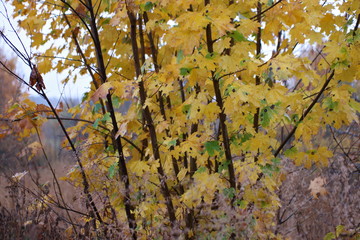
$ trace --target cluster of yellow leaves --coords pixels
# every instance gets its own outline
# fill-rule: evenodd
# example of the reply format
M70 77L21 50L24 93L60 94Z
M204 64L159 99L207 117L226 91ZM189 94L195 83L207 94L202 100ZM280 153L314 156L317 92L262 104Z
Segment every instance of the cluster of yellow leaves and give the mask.
M124 206L125 187L119 182L117 158L125 156L134 212L144 237L151 227L159 227L166 222L166 200L159 186L166 180L178 219L186 219L186 212L193 211L202 218L202 204L214 204L227 190L228 198L239 200L239 207L258 218L256 227L261 237L270 236L271 225L280 202L275 192L282 179L279 169L281 165L274 154L285 136L295 128L294 146L285 153L296 164L309 168L315 165L324 167L333 153L325 147L314 144L313 139L327 124L337 128L358 120L359 103L351 99L352 90L348 83L360 78L359 63L359 32L352 32L354 24L348 23L350 17L354 21L360 10L349 2L320 5L320 1L235 1L231 4L218 0L206 4L199 0L185 1L100 1L96 3L99 12L96 21L103 62L106 67L106 78L100 79L98 62L100 58L94 42L94 30L89 32L91 15L81 2L53 0L51 2L13 1L16 16L23 17L20 24L32 38L32 46L37 48L48 41L54 44L43 55L57 56L59 60L43 59L39 53L36 59L40 73L69 70L66 81L80 74L93 78L90 90L84 97L82 103L69 111L73 116L85 120L68 129L71 139L76 140L87 176L92 179L91 191L108 196L122 221L126 221ZM25 116L24 133L29 134L33 123L40 120L28 110L37 106L25 101L21 102L22 110L12 114L14 118ZM149 130L149 121L145 120L144 109L149 109L159 145L160 159L154 158L154 138ZM304 120L300 120L322 88L331 70L335 71L333 79ZM82 186L80 167L74 166L65 179L74 182L76 186ZM237 189L229 190L229 165L233 164ZM315 45L315 55L298 54L309 44ZM109 99L115 108L116 131L109 113ZM127 11L134 12L138 20L137 26L131 26ZM137 78L133 59L140 59L141 75ZM226 156L225 141L230 141L231 160ZM114 139L122 141L122 153L113 145ZM141 83L145 89L145 101L141 102ZM218 84L222 102L216 94L214 82ZM311 186L314 195L324 190ZM136 39L132 39L131 28L136 27ZM160 167L166 177L159 181ZM133 47L134 41L138 46L138 54ZM216 212L208 208L209 216ZM183 220L181 228L188 227ZM197 229L208 229L202 225ZM45 27L50 25L51 32ZM231 205L232 201L223 201Z

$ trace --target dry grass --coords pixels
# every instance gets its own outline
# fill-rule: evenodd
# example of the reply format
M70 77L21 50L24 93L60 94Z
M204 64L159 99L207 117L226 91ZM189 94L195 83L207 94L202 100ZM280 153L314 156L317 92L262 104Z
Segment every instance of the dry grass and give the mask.
M274 230L285 238L290 239L322 239L328 232L335 232L336 226L344 225L346 230L341 234L340 239L355 239L360 227L360 174L355 165L359 162L359 151L360 147L358 135L353 132L353 136L349 137L341 144L329 143L335 154L328 168L321 169L314 167L310 169L294 166L290 160L284 160L284 170L287 174L287 178L279 191L282 205L276 217L277 224ZM54 196L54 201L73 210L86 213L81 190L75 188L65 181L59 181L64 202L62 201L50 170L43 161L40 168L33 164L28 174L19 182L10 181L12 173L4 171L0 177L0 239L6 240L19 239L70 239L89 239L83 236L88 236L89 224L83 221L83 215L73 212L68 213L50 201L43 201L46 196ZM203 228L205 232L199 233L199 235L217 231L217 236L227 240L230 225L241 239L245 239L252 234L246 219L238 216L247 214L235 212L230 208L221 212L227 212L227 218L218 218L216 223L207 220L216 217L203 215L198 221L204 219ZM327 180L326 189L328 194L315 199L311 197L309 187L310 181L319 176ZM65 176L72 164L68 160L58 160L51 163L57 177ZM108 226L108 239L121 239L121 229L126 229L126 226L121 223L116 226ZM176 239L183 234L171 232L165 229L154 229L154 234L151 238L162 235L163 239ZM69 214L76 226L77 234L69 234L65 231L72 225L68 222ZM347 155L343 152L345 144L349 150ZM323 141L328 141L332 138L327 136ZM60 156L56 152L53 156ZM4 172L8 173L9 176L5 176ZM223 205L219 204L219 209ZM212 206L203 206L207 208Z
M359 229L360 209L360 192L358 188L360 184L360 176L354 167L345 159L341 157L336 157L327 169L306 169L287 163L286 170L289 174L281 189L282 207L279 211L278 218L278 225L276 231L289 239L322 239L328 232L335 231L336 225L344 225L348 232L344 232L340 239L354 239L354 233ZM64 239L64 230L70 226L65 220L66 216L65 211L52 205L49 207L38 201L39 197L44 195L31 179L30 175L26 175L18 185L11 183L5 176L0 176L0 239ZM80 211L84 211L78 192L75 188L66 182L60 181L64 199L69 206ZM308 189L310 181L319 176L327 179L326 187L328 194L317 199L312 198ZM39 182L48 184L43 191L50 191L50 195L56 196L51 171L42 166L39 170L40 177ZM53 165L58 176L66 174L68 164L59 162ZM81 217L73 212L71 215L75 221ZM80 229L86 229L84 224ZM288 220L282 223L288 216Z
M348 232L343 234L342 239L352 239L357 231L359 231L360 215L360 193L359 189L360 183L360 175L356 172L354 167L346 166L346 159L339 157L334 159L330 167L325 169L306 169L288 164L287 171L291 172L281 188L282 206L278 215L278 232L290 239L307 239L311 240L322 239L328 232L335 232L336 226L340 225L344 225ZM311 196L308 188L311 180L319 176L327 179L326 189L328 193L316 199Z
M360 239L360 170L359 166L360 146L360 126L356 124L348 131L337 131L330 137L321 139L328 142L328 146L335 152L334 157L330 160L329 167L321 169L314 167L310 169L294 166L288 159L284 169L288 175L280 190L280 194L282 202L282 206L278 213L278 222L277 231L289 239L306 239L313 240L322 239L328 232L335 232L338 225L344 225L345 231L340 235L339 239ZM327 194L316 199L311 196L309 188L310 181L317 177L321 177L326 179L326 186Z
M55 197L54 202L61 202L59 192L56 188L51 171L45 167L41 167L36 170L33 169L18 182L14 181L4 174L0 175L0 239L6 240L19 239L63 239L65 230L70 224L64 220L68 217L65 211L57 207L56 204L51 204L51 200L47 200L47 194ZM72 208L83 212L83 206L77 198L78 193L76 189L64 181L60 181L61 190L64 201ZM66 174L66 163L62 162L58 162L52 165L58 177ZM78 217L73 213L69 213L74 218ZM37 174L41 177L37 180Z

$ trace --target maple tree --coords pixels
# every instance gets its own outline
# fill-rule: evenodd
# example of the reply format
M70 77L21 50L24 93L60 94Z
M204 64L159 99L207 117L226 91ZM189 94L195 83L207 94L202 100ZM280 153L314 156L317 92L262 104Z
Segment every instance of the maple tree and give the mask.
M83 191L88 212L83 220L91 223L93 235L106 237L110 226L126 239L184 236L188 239L208 238L277 237L272 230L275 213L279 206L278 188L285 176L281 171L282 161L289 159L308 168L314 165L325 166L332 153L326 146L321 146L312 138L328 125L338 128L358 120L359 103L351 98L352 88L349 83L359 78L359 56L360 34L358 29L360 18L360 1L337 1L327 2L317 0L299 1L294 0L226 1L213 0L195 1L145 1L137 0L117 1L67 0L29 1L10 1L14 8L14 16L31 39L31 47L39 51L32 55L16 51L32 70L28 86L47 100L49 107L37 105L25 99L9 112L14 118L25 117L27 125L19 135L27 136L50 116L57 119L66 136L64 146L73 152L77 163L63 180L71 181ZM50 71L67 72L64 83L83 75L91 79L91 90L85 94L81 104L69 110L78 125L66 129L57 109L47 99L45 88L52 80L41 77ZM314 58L298 54L301 49L313 45L317 53ZM74 225L68 231L69 236L77 231Z

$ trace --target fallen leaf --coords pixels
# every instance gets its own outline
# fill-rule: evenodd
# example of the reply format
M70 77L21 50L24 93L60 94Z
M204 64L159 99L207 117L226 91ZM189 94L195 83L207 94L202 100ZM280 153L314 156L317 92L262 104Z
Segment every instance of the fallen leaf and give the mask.
M321 195L325 195L327 192L324 186L326 184L326 180L325 179L321 177L318 177L316 178L310 182L310 185L308 189L312 190L311 191L311 195L315 198L317 199L318 198L318 194Z

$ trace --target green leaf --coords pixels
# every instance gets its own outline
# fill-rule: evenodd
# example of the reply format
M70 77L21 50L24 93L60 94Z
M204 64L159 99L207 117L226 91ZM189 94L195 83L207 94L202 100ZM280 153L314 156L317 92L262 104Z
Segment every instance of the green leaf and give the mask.
M273 0L268 0L267 5L268 6L270 7L271 6L275 3L274 2Z
M331 240L336 238L334 233L332 232L328 232L330 233L327 233L323 239L326 240Z
M333 98L326 98L324 101L324 106L330 110L330 111L337 110L338 106L339 103L337 102L335 102L331 99Z
M100 121L99 117L98 120L97 118L93 124L93 127L96 128L97 128Z
M253 135L249 133L245 133L241 135L240 134L240 139L241 143L243 143L247 141L253 137Z
M299 119L300 119L298 114L292 114L291 116L292 122L294 122L298 123Z
M106 148L106 152L110 152L113 153L114 151L113 145L110 145Z
M108 175L111 180L114 176L115 176L117 167L117 163L115 163L111 165L108 170Z
M176 146L177 140L175 139L173 140L172 140L168 142L168 146Z
M213 52L211 53L206 53L208 54L204 57L207 59L214 59L214 58L217 54Z
M183 106L182 111L183 113L187 115L188 118L190 116L191 106L190 104L187 104Z
M206 172L207 168L203 166L201 167L199 167L196 171L196 173L201 173Z
M295 147L291 147L291 148L286 150L285 152L284 150L284 155L286 156L290 156L298 152L296 148Z
M260 167L262 171L265 175L272 176L272 166L269 164L264 165L266 166L262 166Z
M104 20L102 24L103 25L109 24L110 20L110 18L108 18Z
M85 92L83 95L81 102L82 101L83 102L87 100L89 95L89 92Z
M233 86L229 85L226 89L224 95L225 96L230 96L231 93L236 93L237 88L236 88Z
M221 148L220 149L219 142L217 141L209 141L204 144L206 150L210 156L214 156L215 155L215 151L220 152Z
M240 207L238 208L245 209L247 207L248 203L248 201L237 199L234 203L234 205Z
M244 36L243 34L237 31L234 31L230 34L230 38L231 37L237 42L241 42L248 41Z
M263 173L271 177L272 175L273 177L273 173L281 171L280 170L279 166L280 162L280 160L279 158L275 158L271 160L272 162L272 164L267 163L265 166L260 166L261 169Z
M120 107L121 99L118 97L114 95L112 97L112 101L114 108L119 108Z
M179 64L184 57L183 52L183 50L179 50L177 53L177 57L176 55L177 59L177 63Z
M271 115L268 107L266 107L262 109L260 115L261 124L264 128L265 127L269 126L271 117Z
M219 174L220 173L224 170L228 170L228 166L230 163L230 161L225 161L221 163L218 169Z
M98 112L102 107L103 106L99 103L98 103L94 105L92 113L93 113L93 114Z
M231 199L234 198L235 194L235 189L233 188L225 188L223 189L223 193L227 198Z
M149 11L153 8L154 4L153 3L149 1L150 2L146 2L143 9L146 11Z
M192 69L190 68L180 68L180 75L185 76L189 75Z
M281 159L279 158L274 158L270 161L272 161L274 165L279 165L281 163Z
M262 208L266 208L270 205L269 202L264 201L260 201L261 206Z
M110 113L108 112L105 114L104 114L103 118L100 120L103 122L109 121L111 118L110 117Z

